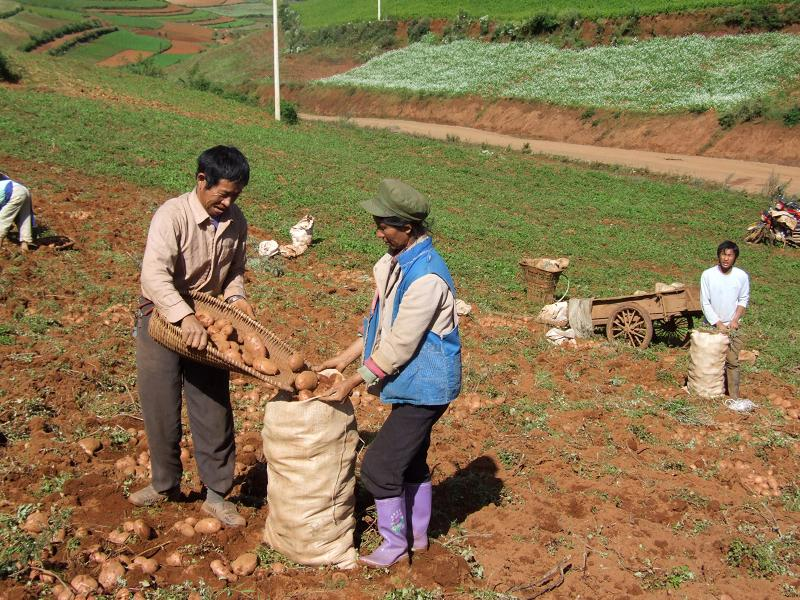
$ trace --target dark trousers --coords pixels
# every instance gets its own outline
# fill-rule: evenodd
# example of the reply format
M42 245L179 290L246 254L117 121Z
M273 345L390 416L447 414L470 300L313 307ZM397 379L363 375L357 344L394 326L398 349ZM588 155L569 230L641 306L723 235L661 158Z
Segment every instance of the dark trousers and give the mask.
M136 344L137 384L150 452L153 488L162 493L178 485L182 475L179 444L182 436L181 414L182 392L186 400L195 458L202 482L209 488L223 495L232 489L235 458L234 425L229 390L229 373L186 359L155 342L147 331L150 315L145 315L138 318Z
M367 448L361 467L361 480L366 489L377 499L401 496L404 483L415 484L424 482L430 479L430 470L427 463L427 458L432 427L445 412L448 405L426 406L407 404L394 404L389 416L373 441Z

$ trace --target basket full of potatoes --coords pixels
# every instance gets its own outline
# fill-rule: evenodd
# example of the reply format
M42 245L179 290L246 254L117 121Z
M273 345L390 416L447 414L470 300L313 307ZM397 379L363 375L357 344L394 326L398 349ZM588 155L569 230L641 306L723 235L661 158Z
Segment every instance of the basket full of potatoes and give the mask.
M185 299L194 308L196 317L205 328L210 339L204 351L190 348L183 344L180 327L168 322L157 310L153 311L148 330L149 334L156 342L181 355L206 365L252 376L285 391L295 392L295 382L305 367L305 361L303 357L261 324L230 305L208 294L191 291Z

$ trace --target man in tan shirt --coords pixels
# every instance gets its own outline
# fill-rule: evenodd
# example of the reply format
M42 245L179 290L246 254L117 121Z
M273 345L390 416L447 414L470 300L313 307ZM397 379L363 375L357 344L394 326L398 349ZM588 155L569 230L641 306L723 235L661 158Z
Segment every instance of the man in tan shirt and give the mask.
M217 146L204 151L198 159L195 189L163 204L156 212L151 222L142 264L141 281L142 296L137 324L137 382L150 452L152 477L150 485L129 495L129 501L138 506L146 506L179 496L182 467L180 456L182 392L186 399L198 471L207 491L203 511L216 517L228 526L243 526L245 522L233 503L223 500L233 485L235 453L232 407L230 401L228 372L194 362L157 344L147 333L150 315L154 307L168 320L181 328L183 340L189 348L204 349L207 343L207 333L182 295L194 290L222 296L228 302L252 316L253 312L244 295L243 279L246 259L247 224L244 215L234 203L249 180L249 166L243 154L235 147Z

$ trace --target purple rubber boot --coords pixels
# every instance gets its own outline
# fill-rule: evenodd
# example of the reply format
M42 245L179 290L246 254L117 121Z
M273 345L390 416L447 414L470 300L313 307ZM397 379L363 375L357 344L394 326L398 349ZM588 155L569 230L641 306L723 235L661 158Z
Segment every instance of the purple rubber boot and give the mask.
M376 499L375 503L377 512L378 530L383 538L383 542L374 552L367 556L359 558L359 562L367 566L382 568L388 567L402 560L408 563L408 549L405 501L405 496L399 496L383 499Z
M405 484L405 496L408 519L409 539L411 543L411 547L414 552L423 552L429 548L428 533L432 510L432 482L428 481L420 484Z

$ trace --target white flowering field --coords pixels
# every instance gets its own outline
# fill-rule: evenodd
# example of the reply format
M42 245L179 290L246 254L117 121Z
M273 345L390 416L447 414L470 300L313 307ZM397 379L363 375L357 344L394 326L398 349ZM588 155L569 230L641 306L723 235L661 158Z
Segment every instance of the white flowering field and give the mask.
M420 43L384 54L351 71L321 80L325 84L451 95L467 94L548 102L556 105L598 107L650 112L670 112L709 108L724 109L754 98L762 97L800 76L800 36L775 33L760 34L716 37L691 36L671 39L661 38L618 47L597 47L581 50L558 49L543 43L488 43L466 40L440 45Z

